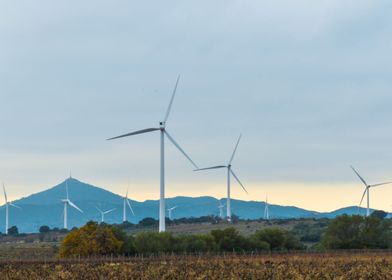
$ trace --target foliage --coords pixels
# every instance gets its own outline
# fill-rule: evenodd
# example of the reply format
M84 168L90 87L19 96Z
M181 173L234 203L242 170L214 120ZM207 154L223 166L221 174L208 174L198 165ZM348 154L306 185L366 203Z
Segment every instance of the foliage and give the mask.
M148 217L146 218L145 218L140 221L139 220L139 225L141 226L148 227L153 226L157 226L159 223L159 221L153 218Z
M19 234L18 228L15 226L13 226L9 228L8 231L8 235L15 236Z
M234 228L227 228L223 230L213 230L212 229L211 234L214 238L216 243L217 244L219 249L223 251L236 251L247 250L249 246L248 245L248 240L244 237L240 235L238 231Z
M322 240L323 245L328 249L373 249L380 248L378 249L392 248L392 236L391 227L392 225L390 220L383 220L375 216L365 217L357 215L350 216L346 215L342 215L333 220L329 226Z
M49 226L44 225L40 227L39 230L40 233L46 233L50 232L50 230Z
M305 247L289 232L285 230L278 228L267 228L256 232L251 238L257 242L264 242L269 244L269 249L273 251L280 250L300 250Z
M380 210L376 210L372 212L371 215L372 217L376 217L380 219L383 219L387 217L388 213L384 211Z
M77 230L71 231L65 238L62 243L60 247L60 256L65 257L88 256L95 255L118 254L122 252L124 242L116 238L116 234L114 228L107 225L98 225L98 223L91 221L81 228Z
M323 221L319 221L311 224L309 223L301 222L295 225L291 231L292 234L298 238L302 242L320 242L322 237L322 235L325 231L328 225L328 222Z

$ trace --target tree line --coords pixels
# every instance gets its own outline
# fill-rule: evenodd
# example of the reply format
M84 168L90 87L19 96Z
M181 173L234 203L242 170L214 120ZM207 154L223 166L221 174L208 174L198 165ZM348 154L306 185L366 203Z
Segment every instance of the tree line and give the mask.
M241 235L236 229L231 227L221 230L213 230L207 234L172 235L171 233L143 232L133 235L127 235L121 228L110 225L102 224L92 221L82 227L69 233L62 242L59 253L61 257L79 257L114 254L124 254L128 255L143 254L166 253L187 253L220 252L243 252L256 251L299 250L304 248L301 242L288 231L280 228L268 228L258 231L252 235L248 236Z

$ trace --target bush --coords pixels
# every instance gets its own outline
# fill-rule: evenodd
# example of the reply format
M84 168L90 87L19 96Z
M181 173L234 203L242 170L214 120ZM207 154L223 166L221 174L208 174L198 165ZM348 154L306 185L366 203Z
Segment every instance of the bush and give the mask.
M269 244L269 250L299 250L303 249L303 246L298 239L297 239L289 232L285 230L278 228L266 228L266 229L258 231L251 237L254 242L263 242Z
M365 217L357 215L350 216L346 215L342 215L333 220L329 226L322 240L322 244L328 249L373 249L380 248L378 249L392 248L391 220L383 220L375 216Z
M223 230L212 230L211 233L218 247L221 251L239 251L248 250L249 244L248 240L244 237L240 235L238 231L234 228L227 228Z
M73 231L68 234L65 238L61 244L59 253L61 257L70 257L100 255L114 254L118 254L122 252L124 242L116 238L115 231L112 227L105 225L100 226L95 222L88 222L86 225L79 229Z
M9 228L8 231L8 235L15 236L19 234L18 228L15 226L13 226Z

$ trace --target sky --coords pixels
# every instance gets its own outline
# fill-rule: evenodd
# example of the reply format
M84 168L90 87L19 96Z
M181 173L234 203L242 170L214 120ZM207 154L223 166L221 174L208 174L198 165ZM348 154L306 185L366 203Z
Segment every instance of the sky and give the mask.
M159 133L155 132L115 141L105 141L110 137L140 129L157 126L164 117L177 76L182 75L167 127L168 131L200 167L228 163L239 133L243 135L232 168L249 191L247 195L236 182L232 186L232 196L237 199L263 201L267 194L271 204L292 205L312 210L327 211L359 203L364 187L348 166L354 165L370 184L392 180L392 91L392 55L392 20L388 12L392 7L392 1L337 0L219 1L73 1L0 1L0 180L6 184L9 196L14 200L61 183L72 172L73 177L120 194L130 185L130 198L142 201L159 198ZM224 169L193 173L193 167L170 143L166 141L166 193L168 197L180 195L226 197L226 175ZM392 211L392 185L371 189L371 207Z

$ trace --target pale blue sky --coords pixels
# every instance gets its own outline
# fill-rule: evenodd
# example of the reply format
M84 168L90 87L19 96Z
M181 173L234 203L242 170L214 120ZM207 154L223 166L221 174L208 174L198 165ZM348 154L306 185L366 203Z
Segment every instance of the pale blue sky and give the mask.
M16 198L58 183L72 170L76 178L122 193L125 185L130 181L135 199L158 198L158 134L145 135L107 143L106 138L134 130L156 126L164 115L177 74L182 76L167 129L200 166L225 163L229 158L239 132L244 134L234 164L235 170L249 189L250 196L244 195L238 186L233 186L234 197L245 199L262 200L267 191L274 202L322 210L358 203L363 188L347 166L352 163L371 181L392 180L391 79L392 20L389 12L392 7L391 1L304 1L142 1L89 1L1 1L0 16L0 178L9 185L10 196ZM167 148L168 195L225 195L225 174L219 171L194 175L191 165L169 144ZM392 196L392 186L374 191L373 206L389 210L391 203L385 199Z

